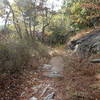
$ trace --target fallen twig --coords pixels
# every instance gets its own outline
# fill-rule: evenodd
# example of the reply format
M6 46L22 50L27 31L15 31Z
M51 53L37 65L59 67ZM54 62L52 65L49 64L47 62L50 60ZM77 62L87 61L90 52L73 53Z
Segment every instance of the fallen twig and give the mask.
M50 85L48 83L47 87L45 87L41 95L39 96L41 97L45 94Z

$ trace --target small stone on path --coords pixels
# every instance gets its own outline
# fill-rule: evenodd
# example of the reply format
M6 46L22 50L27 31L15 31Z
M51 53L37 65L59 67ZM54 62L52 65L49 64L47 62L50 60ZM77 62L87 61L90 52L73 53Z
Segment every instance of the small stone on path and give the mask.
M43 66L43 70L44 69L50 70L52 67L52 65L48 64L44 64Z
M45 72L43 75L50 78L63 78L64 76L59 73L55 72Z
M39 100L35 97L33 97L28 100Z
M55 93L53 91L52 93L46 96L43 100L54 100Z

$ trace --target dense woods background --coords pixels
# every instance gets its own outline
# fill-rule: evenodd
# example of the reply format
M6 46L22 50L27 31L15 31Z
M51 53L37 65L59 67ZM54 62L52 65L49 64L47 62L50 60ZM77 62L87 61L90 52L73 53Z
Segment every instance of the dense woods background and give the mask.
M11 4L8 0L4 0L1 4L0 10L1 8L0 15L1 17L4 21L4 26L1 32L8 33L15 33L10 35L16 36L15 35L19 37L21 39L27 37L33 38L37 38L44 41L51 42L49 41L56 42L57 38L57 36L62 35L62 39L63 38L67 36L69 34L76 34L74 33L83 29L91 27L95 27L94 28L99 25L100 17L100 13L99 0L86 0L88 1L82 0L78 0L62 1L62 4L61 9L55 10L55 4L51 4L51 7L48 6L47 3L49 1L45 0L35 0L31 1L27 0L22 0L20 1L16 0L12 3ZM61 42L59 39L57 42ZM63 34L64 35L66 36L63 37Z

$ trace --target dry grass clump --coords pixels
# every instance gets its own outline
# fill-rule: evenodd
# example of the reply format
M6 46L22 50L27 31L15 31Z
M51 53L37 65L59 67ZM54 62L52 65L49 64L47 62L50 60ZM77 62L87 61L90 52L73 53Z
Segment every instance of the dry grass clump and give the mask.
M29 39L22 39L22 40L14 38L8 38L6 42L5 40L0 41L0 73L8 72L12 72L14 73L16 71L20 71L24 69L27 69L27 67L33 68L33 69L39 66L39 60L40 58L48 56L47 48L45 51L46 46L44 49L44 47L41 43L41 45L37 42L33 40Z
M31 55L27 46L27 45L24 44L19 42L19 43L12 42L6 43L8 42L3 43L5 42L1 43L0 44L0 72L6 72L13 71L13 72L18 70L22 70L20 69L24 68L22 67L26 65L29 60L29 59L31 56Z
M95 76L97 73L97 71L100 71L100 69L99 64L94 64L90 63L90 60L97 57L98 56L100 57L98 54L97 56L93 56L89 58L83 59L83 60L75 56L69 58L65 58L68 60L66 60L65 73L65 81L64 79L66 89L67 99L70 100L100 100L100 89L98 87L94 88L93 89L93 85L98 83L99 81Z

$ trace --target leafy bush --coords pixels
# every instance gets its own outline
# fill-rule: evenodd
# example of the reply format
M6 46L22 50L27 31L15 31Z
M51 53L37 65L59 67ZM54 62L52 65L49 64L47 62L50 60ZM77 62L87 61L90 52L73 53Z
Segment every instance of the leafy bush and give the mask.
M48 43L51 45L58 45L56 44L60 45L58 44L64 44L66 42L67 38L67 34L65 35L57 34L53 34L49 36L48 39Z
M48 43L53 45L57 44L61 44L65 43L66 39L66 35L68 27L68 24L67 26L65 19L64 21L64 17L63 19L62 17L58 15L59 16L55 16L51 23L49 27L49 31L53 33L52 34L48 36Z

